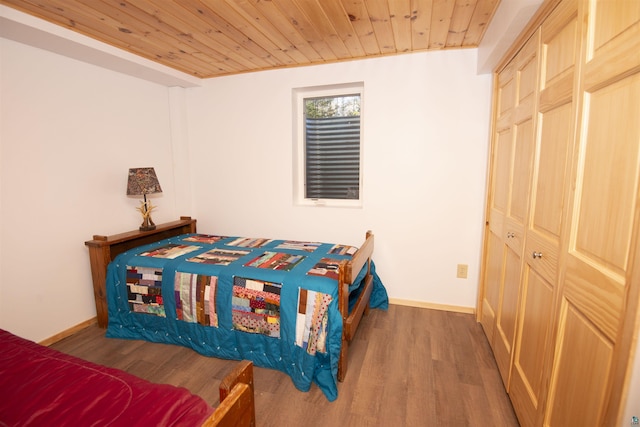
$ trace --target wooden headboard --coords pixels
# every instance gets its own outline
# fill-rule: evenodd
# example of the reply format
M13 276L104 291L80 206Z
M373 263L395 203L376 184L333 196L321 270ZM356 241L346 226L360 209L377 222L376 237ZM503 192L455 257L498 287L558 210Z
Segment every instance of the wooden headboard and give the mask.
M136 230L109 236L99 235L94 235L93 239L85 242L89 249L90 260L98 325L103 328L107 328L108 320L108 311L106 297L106 277L108 264L118 255L130 249L171 237L196 232L196 220L186 216L181 216L179 220L158 225L155 230L145 231Z

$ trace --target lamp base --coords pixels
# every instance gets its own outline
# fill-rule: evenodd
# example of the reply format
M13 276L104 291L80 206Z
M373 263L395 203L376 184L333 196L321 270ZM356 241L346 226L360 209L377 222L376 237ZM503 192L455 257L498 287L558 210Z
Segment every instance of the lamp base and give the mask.
M139 228L140 231L148 231L155 230L156 226L149 215L143 217L143 222L142 224Z

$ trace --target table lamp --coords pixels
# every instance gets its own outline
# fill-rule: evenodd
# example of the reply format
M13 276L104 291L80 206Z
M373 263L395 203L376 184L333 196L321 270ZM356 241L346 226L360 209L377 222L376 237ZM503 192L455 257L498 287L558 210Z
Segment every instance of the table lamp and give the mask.
M140 201L141 205L137 208L141 213L143 218L143 222L139 229L141 231L145 231L154 230L156 227L151 218L151 211L156 207L151 204L151 201L147 201L147 194L161 193L162 190L153 167L147 167L145 168L130 168L128 174L127 195L143 195L145 201Z

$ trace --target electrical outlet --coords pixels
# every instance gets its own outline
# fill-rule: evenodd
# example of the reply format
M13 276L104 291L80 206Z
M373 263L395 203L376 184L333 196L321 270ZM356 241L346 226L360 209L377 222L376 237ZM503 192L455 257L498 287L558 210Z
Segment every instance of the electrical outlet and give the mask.
M467 278L468 270L468 265L464 264L458 264L457 267L457 278Z

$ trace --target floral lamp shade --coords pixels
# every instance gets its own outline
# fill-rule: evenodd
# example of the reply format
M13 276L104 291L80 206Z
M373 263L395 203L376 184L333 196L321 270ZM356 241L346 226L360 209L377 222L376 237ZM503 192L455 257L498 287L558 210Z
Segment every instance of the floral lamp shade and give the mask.
M145 168L129 168L127 187L127 195L143 195L144 201L140 201L140 205L137 209L141 212L143 218L143 222L139 229L142 231L147 231L154 230L156 227L151 217L151 211L156 207L151 204L151 201L147 201L147 194L161 193L162 190L153 167Z
M161 193L162 190L153 167L147 167L143 168L130 168L129 170L127 188L127 195L144 195L148 194Z

